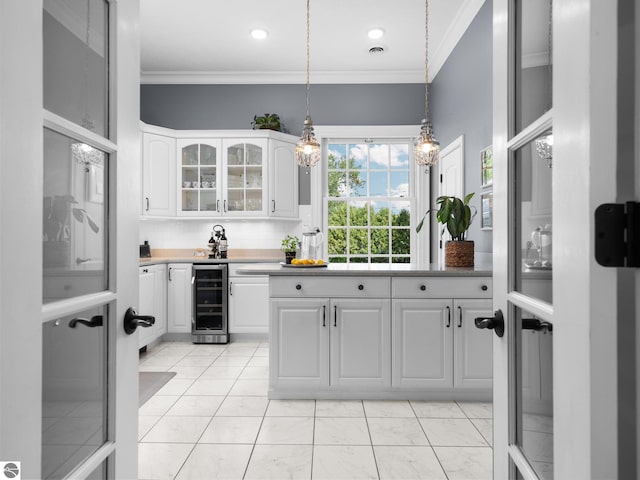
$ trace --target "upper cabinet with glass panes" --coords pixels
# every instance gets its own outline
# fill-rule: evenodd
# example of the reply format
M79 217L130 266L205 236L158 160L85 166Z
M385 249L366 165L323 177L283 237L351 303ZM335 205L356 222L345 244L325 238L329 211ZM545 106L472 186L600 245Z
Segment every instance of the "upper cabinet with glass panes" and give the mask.
M298 218L298 168L294 159L295 137L281 133L262 130L254 131L177 131L145 125L143 129L143 138L160 135L164 138L175 138L176 164L174 181L172 176L154 176L154 165L164 166L163 158L150 158L156 155L163 156L172 149L150 149L143 151L143 184L147 186L142 195L143 216L173 216L150 208L160 203L157 197L164 198L165 184L175 182L177 193L170 193L177 216L190 217L269 217ZM170 207L162 211L171 212ZM143 141L144 147L149 142Z

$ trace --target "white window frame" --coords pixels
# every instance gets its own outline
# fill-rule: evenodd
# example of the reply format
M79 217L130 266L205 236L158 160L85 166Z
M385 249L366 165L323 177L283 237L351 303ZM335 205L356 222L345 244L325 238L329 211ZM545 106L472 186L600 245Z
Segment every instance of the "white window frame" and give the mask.
M320 165L309 169L311 193L311 205L310 218L304 219L304 223L308 223L312 225L322 225L321 229L326 230L328 220L325 193L327 189L327 176L328 172L326 147L329 141L347 141L355 139L369 139L387 141L407 141L413 143L419 131L419 126L408 125L382 126L315 126L316 135L322 146L322 160ZM425 228L419 234L415 234L415 226L424 213L429 208L430 200L430 174L425 174L425 167L420 167L415 164L412 147L409 151L410 165L410 183L412 183L415 201L411 214L412 222L411 229L412 241L411 264L421 266L429 265L430 251L430 231L425 221ZM323 242L323 258L327 258L327 242Z

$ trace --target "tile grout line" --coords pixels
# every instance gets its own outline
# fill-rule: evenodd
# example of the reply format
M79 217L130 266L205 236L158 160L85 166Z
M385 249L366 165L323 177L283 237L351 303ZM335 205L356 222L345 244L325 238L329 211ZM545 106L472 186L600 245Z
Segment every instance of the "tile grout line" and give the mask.
M429 445L428 445L437 461L440 467L442 472L447 480L450 480L448 474L435 450L435 449L420 420L421 416L419 418L411 401L409 401L410 406L416 416L418 423L424 434L426 438ZM427 418L429 417L424 417Z
M364 403L365 402L361 400L362 408L363 408L364 416L367 427L367 432L369 436L372 452L377 475L379 480L380 478L380 473L378 465L378 461L376 455L373 443L373 441L368 420L369 420Z

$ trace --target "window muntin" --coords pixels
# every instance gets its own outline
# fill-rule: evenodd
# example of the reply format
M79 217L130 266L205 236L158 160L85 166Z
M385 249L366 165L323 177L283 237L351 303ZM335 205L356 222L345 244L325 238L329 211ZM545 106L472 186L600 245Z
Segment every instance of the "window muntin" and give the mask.
M336 263L410 263L412 259L412 225L411 221L414 201L411 185L410 142L350 142L332 141L327 146L327 223L328 261Z

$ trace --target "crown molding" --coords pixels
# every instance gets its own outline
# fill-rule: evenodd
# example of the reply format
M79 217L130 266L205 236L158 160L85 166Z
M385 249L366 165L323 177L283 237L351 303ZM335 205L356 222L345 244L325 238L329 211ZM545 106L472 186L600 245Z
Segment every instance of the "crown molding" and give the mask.
M304 71L294 72L290 71L274 72L263 72L259 71L245 72L232 71L204 72L182 71L171 72L165 71L142 71L141 76L141 84L304 84L306 80ZM311 70L311 84L367 84L424 83L424 74L420 71L315 71Z

